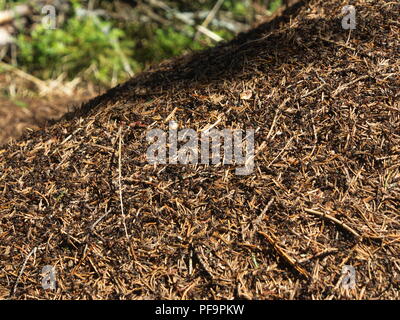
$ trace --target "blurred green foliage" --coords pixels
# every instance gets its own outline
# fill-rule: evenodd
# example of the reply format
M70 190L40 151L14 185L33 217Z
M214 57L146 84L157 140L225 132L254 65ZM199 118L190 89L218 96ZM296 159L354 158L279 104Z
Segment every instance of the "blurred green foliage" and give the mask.
M200 24L204 19L196 21L194 25L185 24L180 21L175 21L173 16L166 17L173 22L165 26L161 22L134 20L122 21L111 16L79 14L79 9L87 9L88 1L70 0L72 5L66 19L55 29L48 29L40 23L35 23L27 30L20 30L17 39L17 66L42 79L55 78L62 74L66 75L69 80L79 76L83 81L88 81L108 87L124 80L131 74L138 72L150 65L165 59L180 55L188 51L198 50L213 44L213 40L201 35L195 36L197 32L195 25ZM221 9L227 11L235 22L247 23L254 14L253 1L224 0ZM193 13L211 10L217 0L190 1L182 0L168 2L172 9L180 12ZM210 30L227 40L234 36L234 32L223 27L209 25ZM11 4L30 2L21 0L10 1L0 0L0 10ZM272 0L269 5L271 11L279 7L281 0ZM112 10L112 3L106 2L101 9ZM104 1L98 0L96 3L101 5Z
M54 78L63 73L72 78L79 76L92 81L98 81L107 85L114 76L120 76L125 73L123 60L120 54L129 55L134 48L134 41L126 38L124 31L113 26L111 22L101 20L95 17L71 17L61 28L53 29L47 29L39 23L29 35L20 34L17 40L19 49L18 60L19 64L33 73L45 79ZM136 71L140 69L139 65L134 59L128 59L131 69Z
M168 27L164 29L159 28L155 30L152 36L145 39L141 48L137 48L136 52L133 55L135 59L143 64L150 64L154 62L158 62L164 59L177 56L188 50L199 50L204 47L197 41L193 41L193 39L171 27ZM194 33L194 29L187 27L188 32Z

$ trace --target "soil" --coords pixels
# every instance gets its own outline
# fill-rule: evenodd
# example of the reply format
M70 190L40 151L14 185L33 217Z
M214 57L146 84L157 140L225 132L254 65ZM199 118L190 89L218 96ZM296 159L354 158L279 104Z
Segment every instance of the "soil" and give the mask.
M87 98L80 96L50 96L46 98L40 97L18 97L14 98L8 97L0 97L0 145L3 145L9 142L13 139L17 139L26 131L38 130L44 126L46 122L56 120L60 118L66 113L81 105Z

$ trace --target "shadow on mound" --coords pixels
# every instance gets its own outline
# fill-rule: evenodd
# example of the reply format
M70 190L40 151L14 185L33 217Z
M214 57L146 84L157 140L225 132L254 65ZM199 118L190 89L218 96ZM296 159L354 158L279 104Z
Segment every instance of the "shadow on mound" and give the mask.
M135 99L135 97L158 94L162 94L163 92L180 86L183 82L187 85L195 83L201 84L213 81L223 81L231 78L242 71L246 63L258 56L259 46L265 46L269 50L277 51L286 44L290 45L292 36L284 35L280 38L276 38L268 40L263 38L274 30L279 29L281 25L288 22L291 16L297 15L300 9L310 1L305 0L297 2L271 21L263 24L256 28L238 35L235 39L212 48L177 58L173 59L153 68L147 72L142 72L130 80L85 103L79 108L66 114L61 120L67 120L88 115L92 109L107 105L108 103L117 101L124 102ZM300 30L294 30L294 34Z
M128 81L91 100L77 109L66 114L61 120L69 120L75 117L83 117L87 115L94 109L98 109L111 103L125 103L139 97L160 95L171 89L177 90L191 86L211 83L215 81L223 82L244 74L250 65L257 64L256 68L260 68L259 60L265 59L266 69L275 68L294 59L302 60L305 55L309 56L311 48L315 53L315 59L319 59L319 51L323 48L331 47L334 51L340 48L346 48L355 52L356 49L346 45L346 39L350 36L349 31L342 28L341 23L343 16L341 12L342 7L338 5L331 5L332 19L314 19L310 17L304 17L300 26L291 28L288 23L292 17L297 15L301 8L309 3L309 0L297 2L273 20L261 25L257 28L241 34L231 41L206 50L181 57L164 63L147 72L142 73ZM371 30L383 27L381 21L364 19L357 21L357 29L351 32L352 39L376 42L380 39L373 39ZM363 53L359 53L360 56L369 57ZM318 6L314 6L314 11L318 10ZM247 74L251 77L254 74Z

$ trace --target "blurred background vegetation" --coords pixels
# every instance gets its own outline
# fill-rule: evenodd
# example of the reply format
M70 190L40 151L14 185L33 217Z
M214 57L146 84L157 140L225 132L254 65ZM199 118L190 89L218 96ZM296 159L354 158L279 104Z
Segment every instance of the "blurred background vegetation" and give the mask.
M72 86L93 85L106 89L124 81L131 76L162 60L213 45L220 41L228 41L237 34L263 21L281 5L281 0L180 0L176 1L164 0L111 1L95 0L56 0L52 1L30 0L0 0L0 74L13 74L23 78L40 88L41 82L57 78L59 82L68 82ZM56 10L55 25L50 25L47 20L51 13L45 5L51 5ZM3 94L12 95L19 90L3 87Z

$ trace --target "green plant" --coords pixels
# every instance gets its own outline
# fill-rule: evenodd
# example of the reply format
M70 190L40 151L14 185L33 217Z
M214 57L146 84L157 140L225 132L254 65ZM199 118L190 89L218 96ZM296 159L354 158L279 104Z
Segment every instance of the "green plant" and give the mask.
M152 61L159 61L163 59L168 58L182 54L185 50L198 50L202 48L202 46L199 42L193 41L193 39L183 32L179 32L175 30L171 27L164 29L159 28L155 30L154 37L148 41L145 49L147 57ZM188 33L193 33L193 30L188 30Z
M273 0L269 5L269 10L272 12L276 11L282 4L282 0Z
M224 1L222 8L231 12L234 16L239 17L246 17L249 13L251 6L248 1L239 1L231 0L229 1Z
M201 18L196 20L196 25L182 23L178 19L176 23L160 23L159 21L134 19L124 21L117 18L104 18L95 14L93 10L85 10L86 2L79 0L69 0L72 5L71 10L64 12L66 19L62 25L57 25L57 29L49 30L39 23L31 25L29 29L24 27L20 28L17 43L19 49L17 57L18 66L27 72L43 79L56 78L62 74L71 79L79 76L84 80L107 86L113 85L147 66L192 50L199 50L216 43L206 36L197 33L196 26L202 22ZM224 0L221 9L229 20L250 23L254 14L254 0ZM177 2L166 0L171 8L180 12L194 13L209 10L215 5L215 0L204 0L199 2L182 0ZM221 25L215 25L209 24L208 28L226 40L230 39L235 35L232 30ZM13 5L28 2L23 0L0 0L0 8L9 7L10 1ZM282 0L272 0L269 4L269 10L274 12L281 4ZM101 8L111 10L109 2L99 0L97 3ZM171 18L168 12L163 19L168 22ZM132 9L133 16L141 14L136 12ZM164 12L156 10L158 15Z
M82 18L75 16L68 19L63 27L53 30L47 29L39 23L29 35L20 34L16 42L19 48L18 61L20 65L34 74L42 78L54 78L64 72L69 78L80 76L88 80L93 80L108 85L113 77L125 77L126 71L139 69L139 65L134 61L127 58L131 53L134 47L134 42L128 39L122 40L125 36L124 31L113 26L111 22L105 21L95 16L89 16Z

